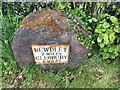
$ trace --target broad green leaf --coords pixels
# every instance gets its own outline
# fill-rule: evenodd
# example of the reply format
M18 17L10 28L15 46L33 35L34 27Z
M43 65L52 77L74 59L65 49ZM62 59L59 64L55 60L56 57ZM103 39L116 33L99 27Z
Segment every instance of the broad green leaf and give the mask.
M108 59L109 57L109 53L103 53L103 59Z
M102 29L103 32L107 31L105 30L107 29Z
M91 30L91 27L89 26L88 25L87 29Z
M100 48L103 48L105 46L104 43L100 43L99 47L100 45Z
M92 19L87 20L90 22L88 23L92 23Z
M94 44L96 42L92 41L91 43Z
M114 16L110 16L110 19L114 24L117 23L118 19Z
M118 10L118 13L120 13L120 7Z
M84 17L86 17L86 13L85 12L81 12L81 15Z
M95 29L95 32L101 34L102 33L102 29Z
M97 26L97 30L98 29L102 28L102 24L98 24Z
M109 34L109 38L112 43L115 39L115 35L116 34L113 33Z
M109 52L111 52L111 54L114 50L113 46L112 48L111 46L109 49Z
M109 40L108 42L108 34L106 32L104 35L104 43L107 44L108 44Z
M117 46L118 45L113 45L117 47L114 47L114 53L116 54L118 50L116 49L118 49Z
M116 9L116 6L114 5L111 7L114 9Z
M92 53L88 53L88 56L92 55L90 54Z
M120 54L116 53L116 55L115 53L116 57Z
M117 51L120 52L120 44L118 45L117 46Z
M101 42L102 40L101 36L100 38L99 36L97 39L97 42Z
M91 19L95 22L99 21L95 18L93 18Z
M106 22L104 22L102 26L104 27L102 28L106 28L110 27L110 24Z
M115 26L114 29L115 32L120 33L120 27L119 26Z
M109 56L113 59L115 59L116 55L114 54L113 54Z
M109 49L108 47L104 47L103 49L105 53L106 52L107 53Z
M6 62L2 63L6 66L9 64Z

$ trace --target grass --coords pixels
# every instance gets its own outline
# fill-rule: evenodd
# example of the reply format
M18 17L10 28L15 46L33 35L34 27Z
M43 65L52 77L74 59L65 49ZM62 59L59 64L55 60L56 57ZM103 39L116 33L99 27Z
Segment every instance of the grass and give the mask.
M30 65L23 69L19 68L14 58L13 53L11 47L11 43L13 36L19 25L19 23L22 19L24 17L12 16L11 14L7 14L9 15L3 17L1 14L0 19L2 19L2 32L1 30L2 34L0 37L2 44L0 42L0 45L2 49L2 58L1 62L2 66L2 88L14 88L18 87L23 88L118 88L119 86L119 80L118 78L119 74L118 69L119 71L119 64L118 66L119 60L116 60L110 63L107 63L103 61L99 55L95 55L90 58L85 62L80 63L80 65L76 68L72 70L68 69L65 69L61 70L57 73L47 72L43 72L38 65L34 64L30 64Z

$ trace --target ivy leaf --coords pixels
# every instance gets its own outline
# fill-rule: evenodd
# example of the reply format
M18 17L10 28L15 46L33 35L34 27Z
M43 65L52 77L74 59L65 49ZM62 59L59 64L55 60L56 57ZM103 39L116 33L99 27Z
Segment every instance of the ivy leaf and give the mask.
M95 18L93 18L91 19L95 22L99 21Z
M102 40L101 36L100 38L99 36L97 39L97 42L101 42Z
M115 24L117 23L118 19L114 16L110 16L110 20Z
M114 42L115 38L114 32L113 34L112 32L109 36L110 41L113 42Z
M87 20L90 22L88 23L92 23L92 19Z
M104 35L104 43L107 44L108 44L109 40L108 42L108 34L106 32Z
M106 22L104 22L102 26L104 27L102 28L106 28L105 29L111 26L110 25L110 24Z

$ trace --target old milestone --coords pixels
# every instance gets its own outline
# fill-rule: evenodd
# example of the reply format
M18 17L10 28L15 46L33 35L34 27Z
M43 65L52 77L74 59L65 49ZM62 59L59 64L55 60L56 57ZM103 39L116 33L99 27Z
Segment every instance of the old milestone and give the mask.
M49 71L51 70L55 72L61 69L62 68L73 68L77 67L80 63L82 61L86 60L87 58L87 49L79 43L80 42L76 39L75 35L68 25L68 21L71 21L67 18L68 17L61 12L56 10L47 10L45 11L38 11L30 14L24 18L20 25L18 30L15 34L12 43L12 47L15 58L18 64L21 68L23 68L28 65L32 63L39 65L43 70Z

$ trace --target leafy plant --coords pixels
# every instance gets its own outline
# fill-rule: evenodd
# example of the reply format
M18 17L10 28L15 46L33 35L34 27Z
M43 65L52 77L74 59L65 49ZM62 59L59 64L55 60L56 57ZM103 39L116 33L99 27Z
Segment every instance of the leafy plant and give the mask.
M118 57L120 45L119 46L120 41L119 37L120 30L118 16L119 16L118 11L119 13L118 5L120 4L116 3L94 3L80 4L79 7L77 7L74 9L71 8L71 3L66 2L68 3L66 4L61 2L57 2L56 7L58 9L64 12L71 20L71 22L69 22L69 24L73 31L76 35L76 36L80 42L80 44L81 44L90 50L92 50L92 52L95 47L99 48L98 50L101 55L102 55L103 59L109 59L107 58L114 59ZM111 10L106 11L104 7L111 7L109 6L114 6L110 9L113 9ZM116 8L116 12L114 16L111 12L113 12ZM87 10L87 9L89 6L90 10ZM90 53L87 55L92 55L92 53ZM81 26L84 29L83 31L81 28ZM86 34L86 37L84 37L84 34ZM84 10L86 5L86 10ZM108 14L103 14L107 12ZM98 17L94 16L97 15L98 15ZM87 32L85 31L86 29L87 31ZM99 13L100 15L97 14ZM96 46L94 47L92 46Z
M120 51L119 50L120 46L119 42L120 44L120 37L119 39L120 30L119 23L118 19L114 16L111 16L107 14L103 14L102 16L101 14L102 18L100 22L98 22L98 23L95 30L95 34L97 38L97 42L100 48L100 53L103 57L103 59L109 59L107 58L114 59L117 57L118 57Z

